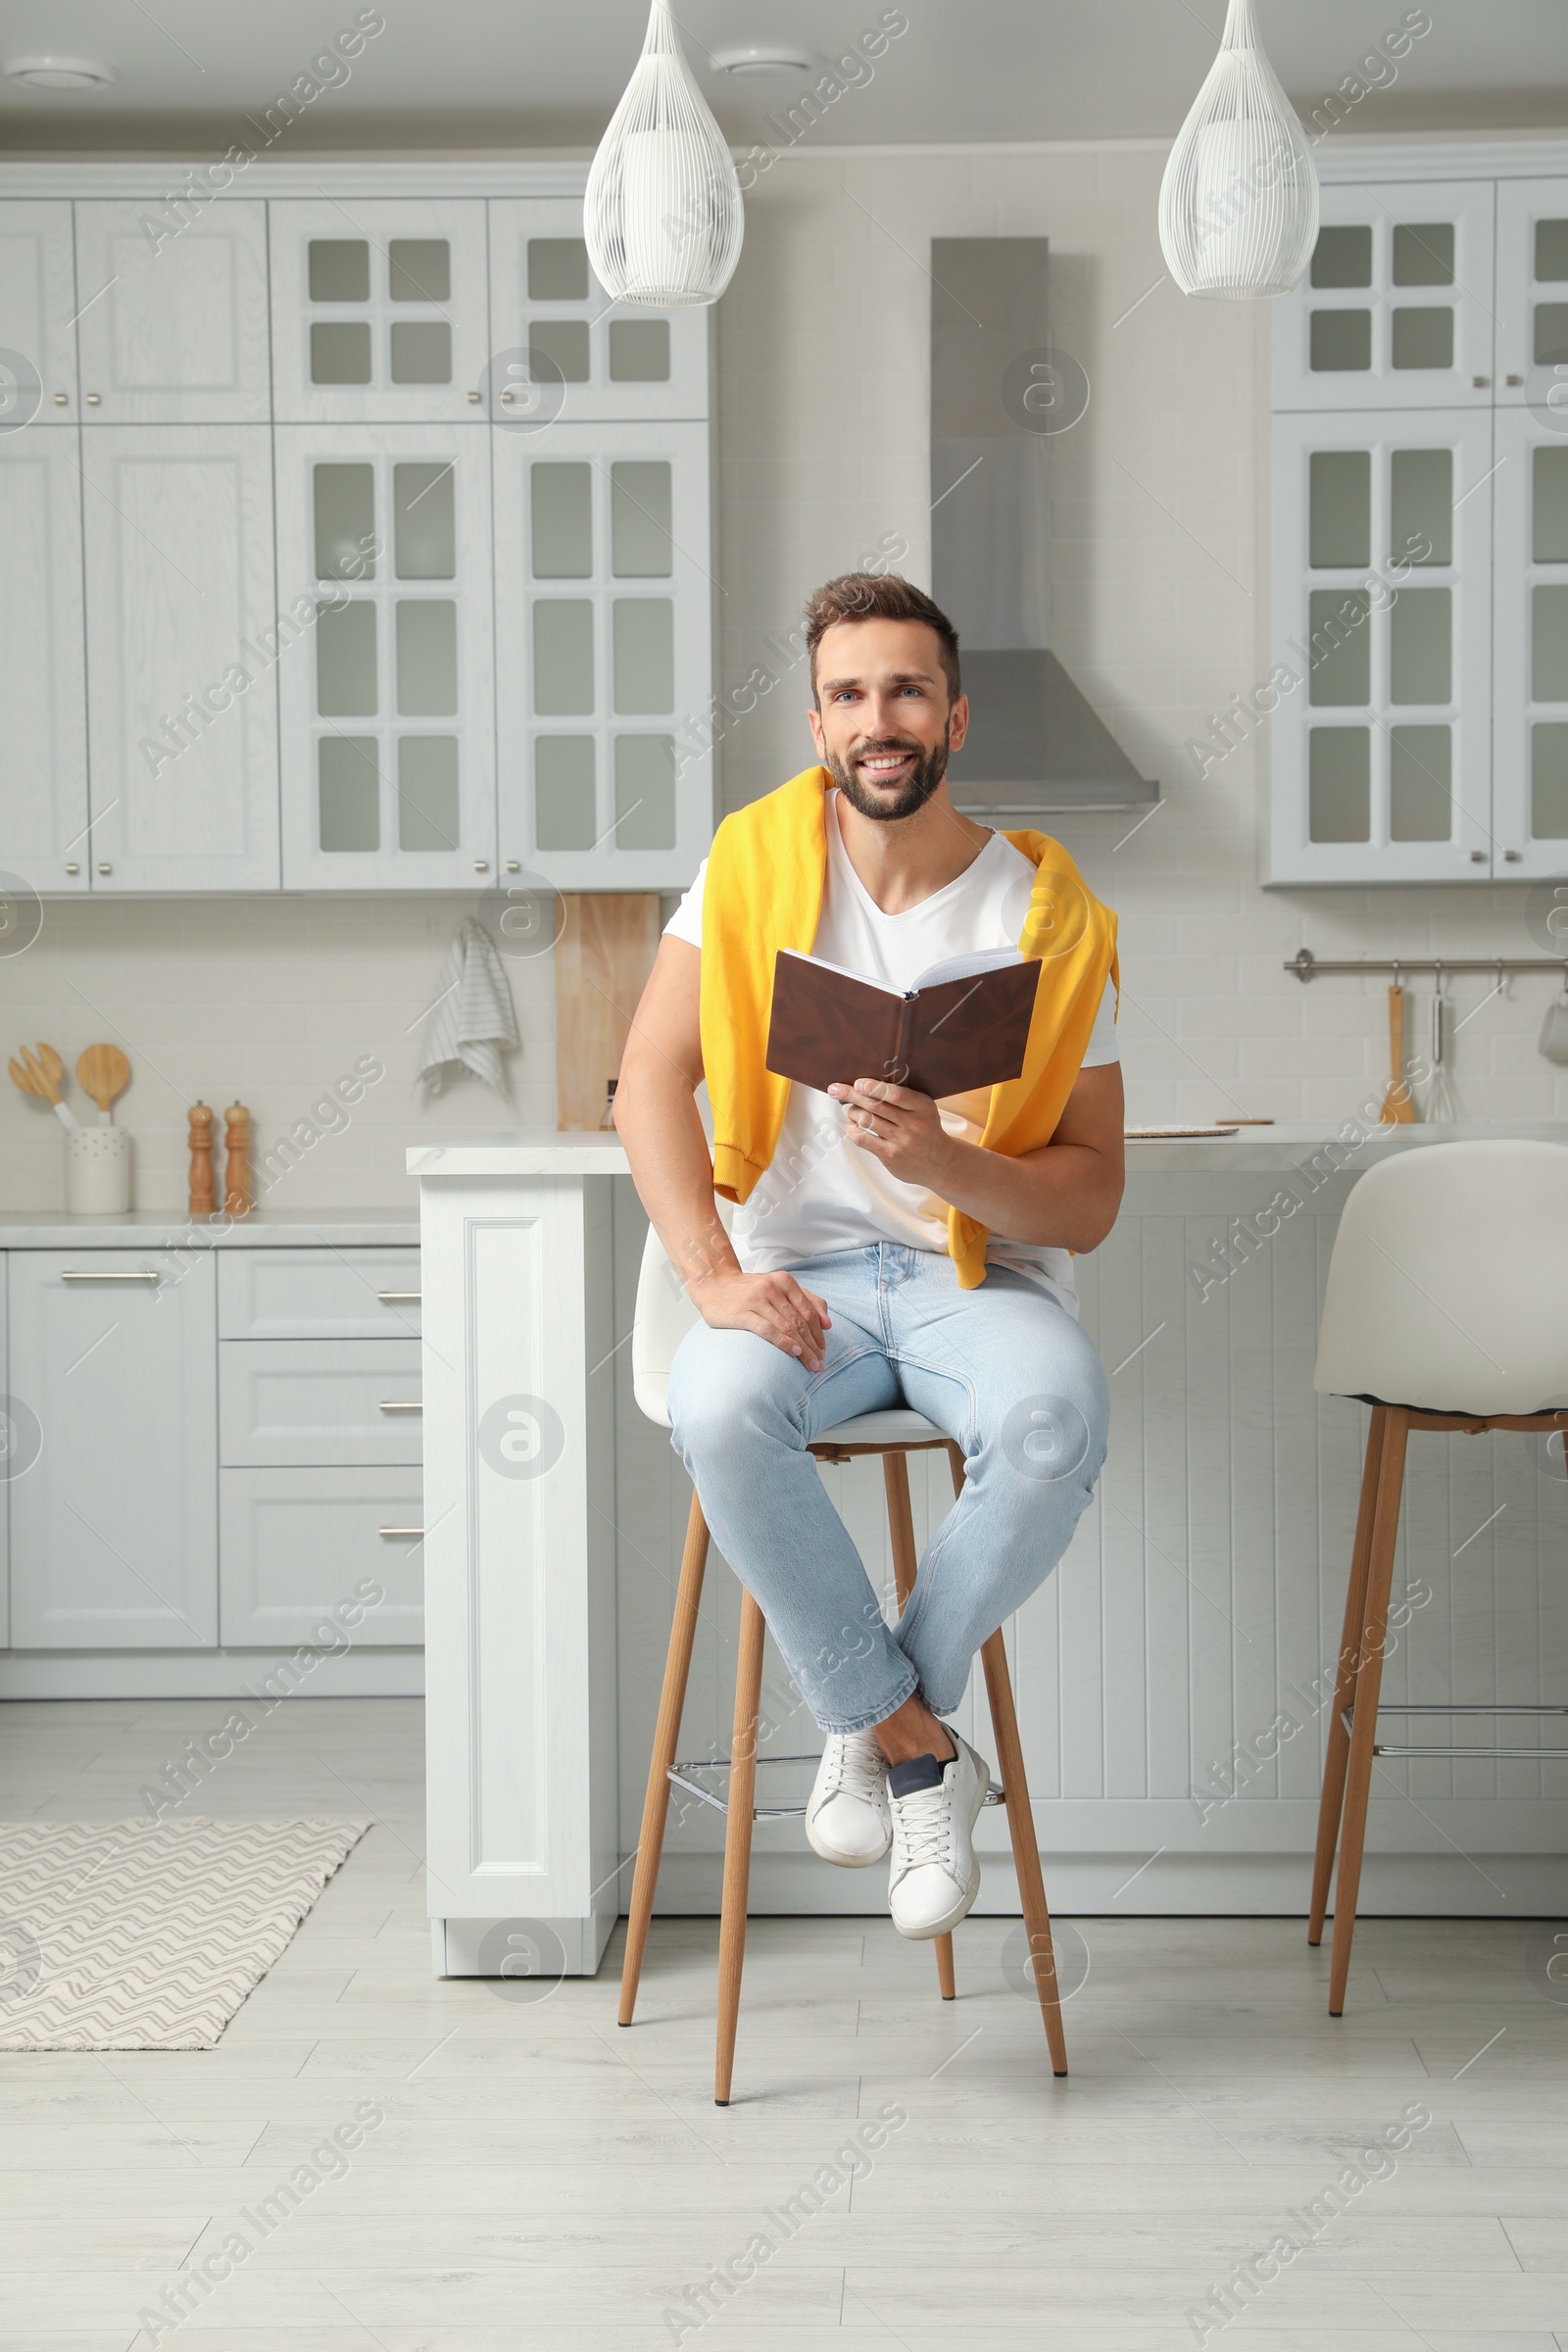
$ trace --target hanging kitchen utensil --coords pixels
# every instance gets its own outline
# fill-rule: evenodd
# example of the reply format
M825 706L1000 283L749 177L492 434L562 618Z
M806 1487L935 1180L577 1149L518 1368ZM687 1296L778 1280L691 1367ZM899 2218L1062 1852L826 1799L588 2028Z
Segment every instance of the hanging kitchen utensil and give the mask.
M1395 980L1389 991L1389 1008L1391 1062L1391 1082L1380 1112L1380 1123L1415 1123L1409 1086L1404 1071L1404 991L1398 980L1396 964Z
M63 1064L57 1052L52 1047L39 1043L33 1052L21 1048L22 1068L14 1058L8 1064L11 1077L19 1088L50 1102L63 1125L74 1129L80 1125L72 1109L61 1099Z
M1435 990L1433 999L1431 1061L1432 1079L1425 1109L1425 1118L1430 1123L1453 1123L1457 1114L1444 1062L1444 1033L1446 1004L1442 964L1439 960L1436 969Z
M130 1072L127 1057L118 1046L100 1043L88 1046L78 1056L75 1065L76 1080L86 1094L97 1103L99 1125L113 1124L112 1102L128 1083Z
M1546 1059L1559 1064L1568 1064L1568 962L1563 966L1563 996L1547 1006L1539 1041L1539 1051Z

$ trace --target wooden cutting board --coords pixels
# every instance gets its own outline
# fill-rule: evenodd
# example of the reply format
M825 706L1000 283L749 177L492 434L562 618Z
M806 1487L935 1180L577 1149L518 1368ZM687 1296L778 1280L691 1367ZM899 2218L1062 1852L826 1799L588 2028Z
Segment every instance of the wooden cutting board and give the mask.
M660 899L657 893L596 893L564 895L564 922L555 950L557 1092L557 1126L562 1131L598 1130L604 1113L608 1081L617 1075L630 1022L657 955L660 933Z

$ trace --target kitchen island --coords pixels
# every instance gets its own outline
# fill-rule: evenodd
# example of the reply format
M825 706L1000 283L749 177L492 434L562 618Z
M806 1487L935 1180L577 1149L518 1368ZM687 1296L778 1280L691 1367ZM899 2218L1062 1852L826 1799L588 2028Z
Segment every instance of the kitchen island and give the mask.
M1560 1126L1378 1129L1351 1118L1336 1130L1292 1126L1129 1144L1127 1196L1115 1232L1077 1267L1083 1315L1111 1376L1111 1446L1099 1490L1060 1567L1006 1629L1049 1895L1065 1912L1304 1913L1327 1710L1358 1489L1367 1408L1312 1393L1318 1308L1336 1224L1349 1188L1380 1153L1495 1133L1565 1140ZM539 1134L417 1148L423 1262L430 1899L438 1973L496 1973L504 1963L592 1972L626 1897L690 1490L666 1437L636 1411L627 1348L645 1222L614 1136ZM1502 1434L1421 1440L1412 1446L1385 1697L1547 1700L1568 1690L1568 1483L1537 1442ZM1363 1911L1518 1916L1562 1909L1568 1764L1436 1760L1379 1767L1363 1886ZM729 1743L739 1590L714 1554L693 1664L681 1755L722 1756ZM882 1890L821 1864L789 1821L757 1825L753 1909L827 1913L880 1909ZM694 1803L672 1815L659 1893L662 1912L717 1912L723 1821ZM880 1590L893 1579L875 1464L822 1471ZM820 1739L769 1646L760 1754L810 1750ZM983 1911L1017 1909L1004 1831L985 1817ZM951 1499L918 1456L910 1463L919 1541ZM797 1767L764 1775L761 1802L805 1794ZM989 1725L971 1690L956 1721L983 1748ZM1463 1719L1433 1718L1433 1740L1466 1737Z

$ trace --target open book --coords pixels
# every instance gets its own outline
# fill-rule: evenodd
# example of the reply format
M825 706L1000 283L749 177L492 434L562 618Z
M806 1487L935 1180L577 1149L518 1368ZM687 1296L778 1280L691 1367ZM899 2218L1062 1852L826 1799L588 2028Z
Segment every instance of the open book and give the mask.
M793 950L777 952L766 1065L771 1072L825 1092L831 1084L877 1076L940 1099L1020 1076L1041 966L1009 948L950 957L929 967L903 993Z

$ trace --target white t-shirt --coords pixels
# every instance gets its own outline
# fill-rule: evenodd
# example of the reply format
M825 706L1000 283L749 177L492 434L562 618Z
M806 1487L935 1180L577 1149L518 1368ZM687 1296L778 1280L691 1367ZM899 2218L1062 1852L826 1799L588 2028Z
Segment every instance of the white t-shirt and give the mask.
M893 1176L870 1154L846 1141L847 1110L824 1093L792 1083L780 1138L770 1165L735 1217L731 1239L746 1272L773 1271L806 1258L887 1241L945 1254L948 1247L947 1207L936 1195ZM880 908L856 874L839 834L835 790L828 799L823 902L812 954L891 988L906 990L929 964L963 953L1016 946L1028 909L1036 869L1001 833L995 833L963 874L911 908L891 915ZM987 1262L1012 1267L1037 1282L1073 1314L1077 1304L1069 1250L1007 1240L992 1232ZM989 1088L944 1100L939 1112L948 1134L978 1143L988 1107ZM701 949L705 861L665 931ZM1083 1067L1117 1061L1112 987L1107 982Z

